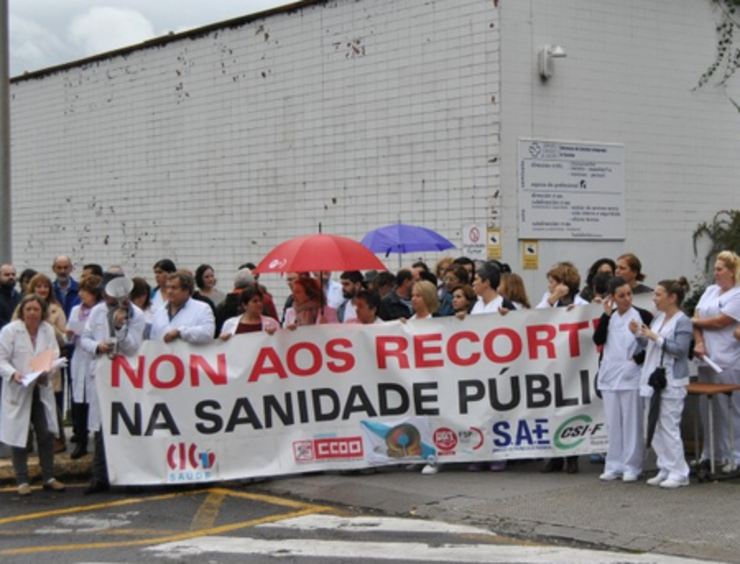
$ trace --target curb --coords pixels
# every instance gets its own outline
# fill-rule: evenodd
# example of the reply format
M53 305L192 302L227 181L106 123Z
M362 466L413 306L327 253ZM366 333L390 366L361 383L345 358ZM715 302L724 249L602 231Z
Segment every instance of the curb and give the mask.
M61 478L71 478L75 480L84 481L88 479L91 473L92 463L92 452L77 460L72 460L68 453L55 454L54 462L55 476ZM0 484L15 484L15 475L13 469L11 458L0 458ZM41 474L39 460L37 455L30 455L28 459L29 474L31 479L39 478Z

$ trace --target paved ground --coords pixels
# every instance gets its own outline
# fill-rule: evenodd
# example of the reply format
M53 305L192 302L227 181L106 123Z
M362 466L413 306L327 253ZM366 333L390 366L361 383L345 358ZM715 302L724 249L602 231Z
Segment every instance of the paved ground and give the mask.
M423 476L418 473L386 468L375 475L347 476L334 473L273 479L251 487L249 491L261 491L319 502L325 502L376 510L386 514L402 516L414 515L448 522L473 525L516 537L553 542L573 543L639 552L648 551L688 557L740 563L740 480L698 484L694 480L690 487L672 491L647 486L643 480L637 484L602 483L597 479L602 467L590 464L583 456L579 475L540 474L540 462L512 464L504 473L468 472L462 467L447 466L436 476ZM74 462L65 453L57 458L60 477L85 480L89 469L90 456ZM6 450L0 449L0 481L12 481L12 474Z

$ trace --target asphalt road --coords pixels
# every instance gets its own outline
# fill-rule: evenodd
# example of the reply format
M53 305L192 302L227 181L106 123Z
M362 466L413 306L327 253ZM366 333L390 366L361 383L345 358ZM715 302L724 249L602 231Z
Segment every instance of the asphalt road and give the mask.
M632 555L540 545L512 540L481 528L410 518L387 517L349 509L309 503L262 493L253 486L204 487L173 490L160 488L141 492L120 491L92 496L83 496L84 486L72 486L65 493L55 494L35 489L29 498L20 498L13 487L0 488L0 562L18 564L117 563L162 561L166 562L224 564L248 562L256 564L282 562L309 564L321 562L342 563L468 562L472 563L549 562L590 563L686 563L691 561L656 555Z

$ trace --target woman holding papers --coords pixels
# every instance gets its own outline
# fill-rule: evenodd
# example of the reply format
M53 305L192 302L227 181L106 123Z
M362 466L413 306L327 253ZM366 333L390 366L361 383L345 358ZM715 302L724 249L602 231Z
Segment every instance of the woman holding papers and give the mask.
M0 411L0 440L12 447L12 460L18 486L18 493L23 496L30 495L29 479L26 447L29 427L32 423L37 437L38 450L42 473L44 489L57 492L64 491L65 486L53 477L53 437L59 433L54 393L49 383L48 374L52 367L51 359L60 355L54 328L46 321L47 309L46 301L31 293L23 298L18 309L18 319L5 326L0 334L0 376L2 380L2 407ZM28 376L37 372L42 372L35 380L28 382ZM27 386L23 383L26 375Z
M54 327L60 351L64 352L66 344L66 326L67 322L64 310L61 305L56 299L51 280L46 274L38 273L30 280L27 289L27 295L35 294L43 299L47 305L47 316L44 320L50 323ZM54 390L57 407L57 416L60 433L54 444L54 452L57 453L66 451L66 439L64 434L63 417L64 408L63 404L64 388L61 371L57 370L51 376L51 383Z
M602 303L604 310L592 339L597 346L603 346L598 374L598 388L602 393L607 431L609 439L604 471L599 478L603 481L612 481L620 479L624 482L636 482L643 468L644 439L643 434L643 403L639 390L643 349L636 340L629 326L631 321L649 326L652 320L652 314L632 305L633 296L630 284L622 277L610 279L607 296Z
M696 307L693 318L695 346L694 352L699 361L698 373L700 382L731 384L740 384L740 345L733 335L740 319L740 257L731 251L722 251L717 257L714 267L714 284L709 286L702 295ZM719 401L714 404L715 453L724 464L723 472L732 472L740 462L740 394L733 394L731 414L727 401ZM703 430L703 448L700 463L709 461L708 409L706 396L700 396L700 412ZM734 446L729 443L729 424L734 426Z

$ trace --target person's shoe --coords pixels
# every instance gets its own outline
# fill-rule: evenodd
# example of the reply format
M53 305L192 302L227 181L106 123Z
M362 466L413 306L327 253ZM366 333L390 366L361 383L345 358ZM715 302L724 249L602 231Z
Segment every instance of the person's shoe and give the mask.
M470 463L466 469L470 472L477 472L482 471L485 469L485 465L482 463L476 462L474 463Z
M78 442L69 457L73 460L79 459L88 454L87 444L84 442Z
M66 451L66 443L64 439L54 439L53 448L53 452L56 454L61 453Z
M66 491L66 486L62 483L54 478L52 478L43 484L43 490L50 491L60 493Z
M433 475L438 473L440 469L439 465L433 464L427 464L421 469L421 474L426 475Z
M108 491L110 488L109 484L101 482L92 482L90 486L84 491L84 495L92 495Z
M621 476L618 474L610 472L603 472L599 477L600 480L605 482L609 482L619 480Z
M646 481L647 485L654 486L660 486L663 482L667 480L668 476L666 473L660 472L656 475L656 476Z
M689 462L689 467L694 470L701 469L705 469L710 467L710 460L701 458L703 459L694 459Z
M579 466L577 457L568 457L566 460L566 472L569 474L574 474L579 472Z
M489 471L494 472L501 472L505 471L506 467L506 461L495 461L490 463L488 467Z
M542 467L541 473L550 473L562 471L564 466L564 460L561 458L550 458L547 462L543 468Z
M594 453L590 455L589 460L591 464L601 464L605 462L605 456L601 454L595 453Z
M738 469L738 465L736 463L727 461L721 468L722 473L727 474L733 473L734 472Z
M30 496L31 494L31 489L29 484L28 483L24 483L18 486L18 494L21 496Z
M678 480L669 478L663 481L658 486L665 489L677 489L681 487L689 486L689 480L687 479Z
M626 473L622 476L622 481L625 483L633 483L638 481L638 475L634 474Z

